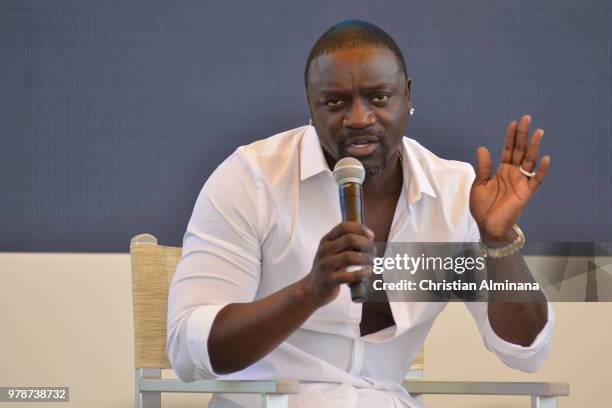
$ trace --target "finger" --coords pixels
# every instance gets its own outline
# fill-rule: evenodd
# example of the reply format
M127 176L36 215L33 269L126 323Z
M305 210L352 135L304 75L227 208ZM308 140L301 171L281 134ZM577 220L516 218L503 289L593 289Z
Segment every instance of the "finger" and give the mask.
M545 131L541 129L536 129L533 134L524 160L521 165L524 170L528 172L532 172L536 165L537 156L540 143Z
M505 143L504 148L502 152L502 163L512 163L512 153L514 149L517 121L511 121L507 128L506 132Z
M339 271L334 274L333 279L334 283L337 284L349 283L358 282L365 278L366 279L370 279L372 275L372 269L368 267L369 268L363 268L353 272Z
M332 241L338 238L343 235L351 233L362 235L369 238L369 239L373 239L374 233L368 228L363 224L353 221L346 221L338 224L333 228L327 234L322 237L321 242L328 241Z
M342 253L327 257L320 262L324 270L329 271L336 271L344 269L348 266L357 265L369 266L373 265L374 259L374 255L351 251L347 251Z
M531 115L524 115L521 119L517 129L514 149L512 155L512 163L518 166L521 164L525 156L527 148L527 142L529 127L531 123Z
M535 176L530 179L528 184L529 188L532 192L536 190L542 183L549 169L551 157L547 155L541 159L539 168Z
M492 169L492 160L489 152L486 147L481 146L477 150L476 176L475 183L478 184L487 181L491 177Z
M360 252L369 253L376 256L376 247L373 241L368 238L361 235L353 234L346 234L334 240L326 242L321 250L321 254L334 254L350 250Z

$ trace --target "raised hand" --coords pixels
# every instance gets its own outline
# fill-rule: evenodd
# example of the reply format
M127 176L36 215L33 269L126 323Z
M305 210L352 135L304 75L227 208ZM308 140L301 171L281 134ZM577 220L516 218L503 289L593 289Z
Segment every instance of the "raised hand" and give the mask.
M519 124L515 121L510 122L506 131L505 143L500 164L495 174L492 174L492 162L489 150L485 147L479 147L477 151L476 177L470 192L470 210L479 227L483 241L511 241L514 237L512 226L516 223L527 203L542 183L548 171L550 163L550 156L545 156L541 159L539 168L535 171L539 145L544 133L543 129L535 129L528 144L528 134L531 123L531 116L525 114L521 119Z

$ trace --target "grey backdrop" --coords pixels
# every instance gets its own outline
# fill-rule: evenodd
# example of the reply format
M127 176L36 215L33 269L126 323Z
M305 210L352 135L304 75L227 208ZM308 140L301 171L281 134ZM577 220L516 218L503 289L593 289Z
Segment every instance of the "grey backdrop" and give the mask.
M162 243L179 245L198 192L213 169L238 146L308 122L302 75L307 53L318 36L337 21L348 18L366 19L386 29L401 44L412 78L416 112L407 133L443 157L472 162L477 145L488 145L498 159L506 123L528 111L546 132L541 149L552 155L551 174L520 220L529 240L560 241L612 240L611 198L612 150L611 10L607 1L389 1L287 2L279 1L162 2L0 1L0 251L127 251L131 235L142 232L156 233Z

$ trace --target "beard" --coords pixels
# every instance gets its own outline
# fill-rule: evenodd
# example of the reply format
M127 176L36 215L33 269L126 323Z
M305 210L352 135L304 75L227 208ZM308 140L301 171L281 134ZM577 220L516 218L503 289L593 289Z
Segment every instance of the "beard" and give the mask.
M387 166L390 149L386 138L382 137L378 137L379 147L369 155L356 157L351 155L346 148L344 142L337 142L337 150L339 154L339 157L353 157L358 160L363 164L366 173L366 177L377 175Z

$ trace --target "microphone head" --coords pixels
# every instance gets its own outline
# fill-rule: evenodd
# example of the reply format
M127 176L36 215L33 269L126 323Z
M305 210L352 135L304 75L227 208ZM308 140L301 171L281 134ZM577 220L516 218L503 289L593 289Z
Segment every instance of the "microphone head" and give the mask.
M363 183L365 176L365 169L360 161L352 157L345 157L338 161L335 166L333 172L334 179L339 186L349 182L361 184Z

